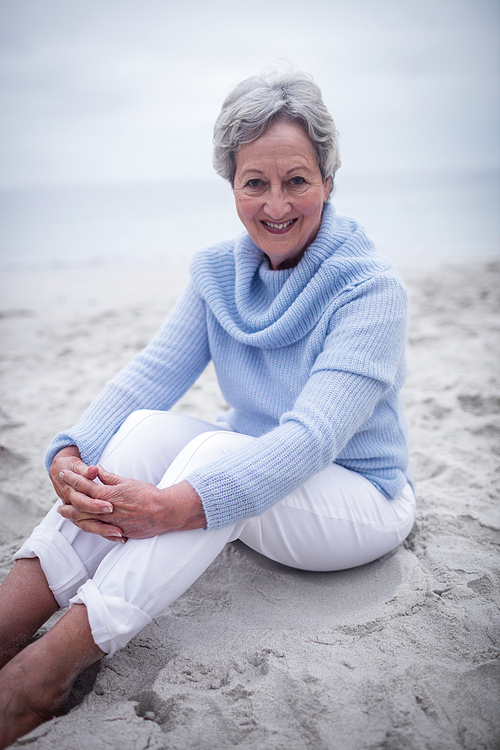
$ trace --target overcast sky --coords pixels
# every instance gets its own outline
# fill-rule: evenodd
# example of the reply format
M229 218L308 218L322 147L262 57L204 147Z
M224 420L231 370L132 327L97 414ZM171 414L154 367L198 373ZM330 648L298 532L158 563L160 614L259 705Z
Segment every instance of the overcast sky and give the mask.
M358 171L487 169L500 167L499 128L499 53L500 3L496 0L257 0L242 2L221 0L0 0L1 119L0 124L0 187L204 177L211 175L211 130L224 97L232 85L283 58L314 75L340 131L344 170Z

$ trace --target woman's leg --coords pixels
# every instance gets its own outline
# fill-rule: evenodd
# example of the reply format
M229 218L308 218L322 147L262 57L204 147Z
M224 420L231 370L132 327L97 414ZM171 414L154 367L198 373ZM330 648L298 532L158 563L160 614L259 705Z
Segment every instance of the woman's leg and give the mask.
M67 612L46 635L25 648L0 671L0 750L8 746L20 737L59 713L68 696L74 681L80 672L102 657L103 653L95 644L90 630L85 606L76 606Z
M3 644L4 663L11 660L0 672L0 750L56 713L64 703L75 679L83 669L102 657L104 652L96 643L91 630L86 607L76 603L47 634L12 658L14 654L60 606L65 606L82 581L88 578L106 555L119 546L91 534L85 534L58 515L55 505L46 518L17 554L18 561L0 589L0 613L9 614L0 624L0 640ZM108 470L148 481L157 481L180 448L194 436L218 427L204 421L167 413L142 412L132 415L109 443L100 460ZM210 544L195 545L194 556L203 547L209 558L205 568L225 544L225 539L212 552ZM186 590L185 577L173 575L177 585ZM150 618L143 615L142 628Z
M18 560L0 588L0 615L0 669L17 653L24 648L39 628L60 608L49 587L45 576L37 558Z
M94 578L86 581L71 602L87 606L76 608L88 617L87 636L91 630L93 647L83 635L84 646L79 671L102 652L110 655L122 646L193 583L219 553L227 541L240 537L246 543L271 558L292 566L312 570L331 570L363 564L391 550L408 534L415 514L412 493L404 493L395 501L389 501L360 476L339 467L332 466L326 469L257 519L249 519L232 526L212 531L200 530L167 534L144 540L130 540L124 545L113 544L98 566ZM229 432L213 432L195 437L172 463L159 486L173 484L198 467L236 450L253 438ZM61 643L69 643L72 619L71 610L58 624ZM125 462L127 439L116 453ZM112 445L108 458L116 450ZM122 468L119 473L132 475ZM20 663L12 660L13 667Z
M105 556L92 579L87 580L72 599L71 603L82 603L86 605L93 636L96 643L110 657L191 586L218 555L228 541L238 537L239 530L246 522L241 523L210 531L201 529L168 533L147 539L129 539L125 545L117 545ZM189 442L172 463L158 486L166 487L181 481L189 472L232 452L255 438L230 432L217 431L201 434Z
M60 607L66 607L81 585L92 576L106 555L121 546L96 535L85 533L57 513L58 501L14 557L18 560L0 588L0 667L28 642L41 625ZM112 472L144 481L158 483L177 454L195 437L206 432L224 428L196 418L168 412L142 410L132 414L108 443L100 459L105 468Z
M191 440L203 433L219 431L232 433L228 425L215 424L189 416L168 412L149 410L139 410L130 415L115 435L111 438L98 461L110 472L123 476L149 482L158 485L168 468L179 454Z
M313 571L335 571L359 566L370 562L395 549L409 534L415 518L415 495L408 484L394 500L389 500L365 478L336 464L332 464L308 480L300 487L258 517L249 519L238 537L247 545L271 559L291 567Z
M103 558L118 545L95 535L85 533L56 513L59 500L15 556L16 564L0 587L0 668L30 641L34 634L58 608L67 606L70 599L87 579L92 576ZM101 457L101 462L110 471L146 481L158 482L176 455L193 437L207 431L216 429L216 425L189 417L163 412L142 411L132 414L108 444Z
M99 460L107 470L120 475L157 484L181 449L199 434L217 429L217 425L186 416L168 412L142 410L132 414L108 443ZM70 599L87 579L92 577L104 557L118 545L94 534L85 533L57 513L58 501L16 554L15 559L38 558L50 589L59 607L68 606Z
M88 579L73 601L86 604L89 609L89 618L96 642L106 653L112 654L185 590L203 572L227 541L239 537L250 546L271 558L290 566L311 570L333 570L357 566L379 557L397 546L410 531L414 515L414 497L408 490L394 501L389 501L364 478L339 466L332 464L258 518L251 518L237 525L213 532L199 531L168 534L148 540L129 540L125 546L106 541L106 553L85 559L83 581ZM132 416L110 442L103 456L107 468L114 472L158 482L158 464L164 454L164 447L173 431L169 413L142 412ZM173 462L159 486L167 486L180 480L192 470L238 448L254 438L226 431L200 434L192 440ZM77 537L68 547L74 555L79 546L99 538L79 531L65 521L65 533L76 533ZM145 476L152 469L135 464L156 451L155 472ZM200 432L212 426L188 418L189 430ZM65 597L75 596L76 590L73 586L64 592Z
M377 558L393 549L406 537L412 526L415 510L413 492L408 488L394 501L388 500L364 478L339 466L331 465L259 517L247 519L222 529L176 532L144 540L130 540L124 545L116 545L99 566L92 580L86 581L72 601L86 604L94 640L110 656L182 594L204 571L228 541L238 538L266 556L290 566L315 571L335 570L361 565ZM242 447L254 438L230 432L203 433L191 441L173 462L159 486L167 486L179 481L192 471Z

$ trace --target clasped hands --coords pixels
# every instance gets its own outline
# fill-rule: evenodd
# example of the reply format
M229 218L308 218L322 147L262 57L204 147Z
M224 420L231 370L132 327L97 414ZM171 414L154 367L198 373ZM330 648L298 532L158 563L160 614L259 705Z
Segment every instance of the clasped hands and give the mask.
M183 481L161 490L152 484L122 477L107 471L100 466L88 466L82 461L77 446L69 446L58 452L54 458L49 474L57 494L64 503L57 508L60 514L86 532L97 534L111 541L126 543L127 538L142 539L173 531L201 528L206 527L206 518L200 498L188 482Z

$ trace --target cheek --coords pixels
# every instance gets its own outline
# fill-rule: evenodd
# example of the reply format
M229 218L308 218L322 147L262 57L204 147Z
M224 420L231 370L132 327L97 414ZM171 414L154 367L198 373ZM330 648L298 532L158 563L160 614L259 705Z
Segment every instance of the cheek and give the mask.
M257 200L251 198L239 196L235 198L236 211L241 220L251 220L255 214L258 210Z
M323 196L313 195L315 196L304 196L304 200L301 202L300 209L304 216L308 217L315 218L320 215L323 209Z

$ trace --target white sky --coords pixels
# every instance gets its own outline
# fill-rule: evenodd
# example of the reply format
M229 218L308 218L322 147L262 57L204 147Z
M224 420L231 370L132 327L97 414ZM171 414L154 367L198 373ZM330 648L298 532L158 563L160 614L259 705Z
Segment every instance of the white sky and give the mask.
M340 130L343 171L469 170L500 167L499 125L500 7L498 0L253 0L245 2L221 0L114 0L0 0L0 187L202 177L211 176L211 130L225 94L237 81L258 73L281 57L313 75Z

